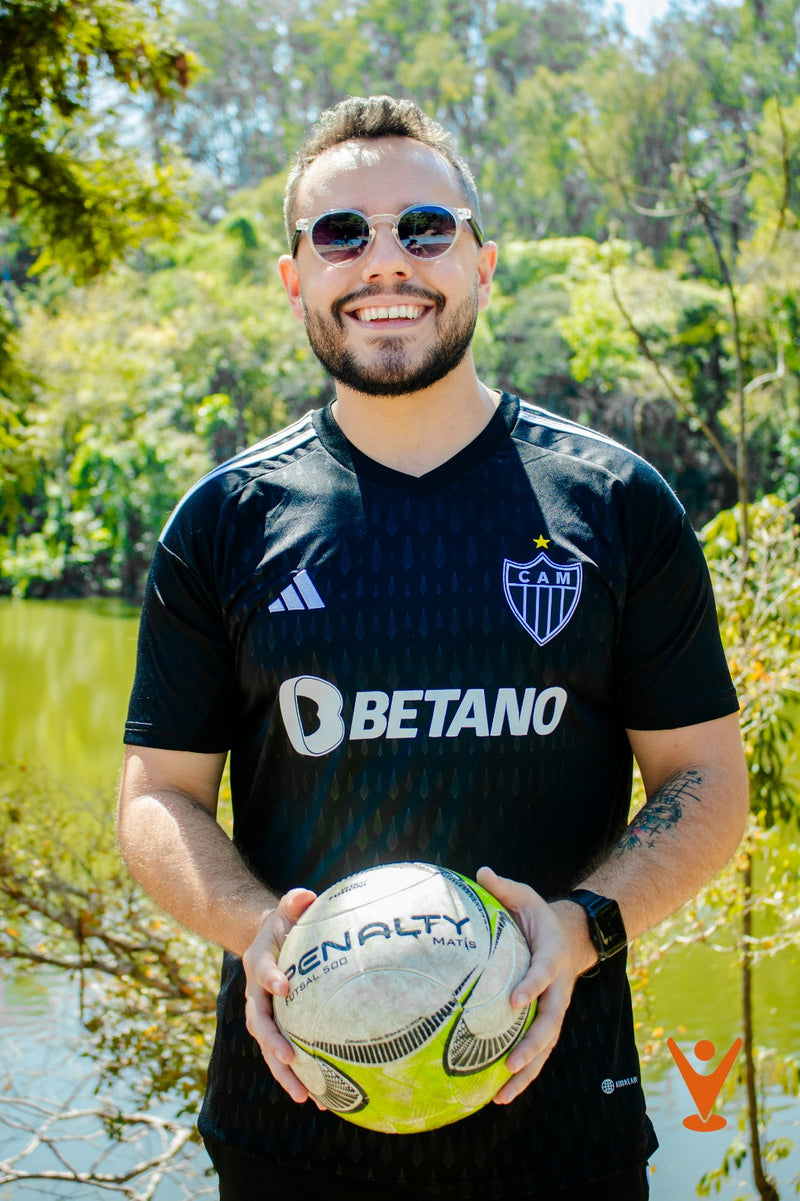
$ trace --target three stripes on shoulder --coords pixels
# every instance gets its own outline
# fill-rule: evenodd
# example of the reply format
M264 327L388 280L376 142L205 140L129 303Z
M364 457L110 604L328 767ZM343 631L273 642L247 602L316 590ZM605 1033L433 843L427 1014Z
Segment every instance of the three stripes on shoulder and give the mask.
M320 609L325 608L324 602L306 571L302 570L294 576L292 581L282 590L280 594L268 607L268 611L274 613L289 611Z

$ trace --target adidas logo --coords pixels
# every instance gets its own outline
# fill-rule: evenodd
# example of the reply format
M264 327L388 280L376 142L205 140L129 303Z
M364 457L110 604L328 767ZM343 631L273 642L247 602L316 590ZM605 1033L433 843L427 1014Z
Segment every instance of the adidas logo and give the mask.
M269 612L273 613L326 608L325 605L306 570L302 570L294 576L292 581L268 607Z

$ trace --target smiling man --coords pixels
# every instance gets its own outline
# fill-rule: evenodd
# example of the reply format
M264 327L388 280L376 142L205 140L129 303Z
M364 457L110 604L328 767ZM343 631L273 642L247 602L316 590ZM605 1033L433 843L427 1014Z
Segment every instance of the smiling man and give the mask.
M722 651L707 570L682 506L652 467L606 438L480 381L470 348L477 315L488 303L498 247L484 238L475 183L447 133L408 101L352 98L325 114L299 153L286 190L288 252L278 264L290 305L335 383L335 400L216 469L184 498L165 527L154 557L143 612L118 816L119 842L132 872L169 912L225 949L217 1034L200 1125L227 1201L289 1193L394 1201L431 1197L489 1201L640 1201L648 1195L646 1163L657 1145L644 1105L625 967L627 942L686 901L734 853L748 806L736 700ZM290 987L276 963L285 934L320 889L365 866L418 858L477 876L514 913L531 949L530 966L511 998L519 1008L537 998L537 1018L507 1060L512 1076L488 1108L441 1130L402 1137L365 1132L311 1101L273 1020L272 998ZM231 842L216 821L219 782L229 753L235 827ZM633 757L641 769L647 800L628 824Z
M337 400L333 411L338 420L362 423L381 438L373 413L376 397L382 400L380 416L397 422L406 429L389 455L406 455L408 444L428 443L430 416L444 440L407 465L411 474L420 475L457 450L478 434L500 399L478 382L470 348L479 310L487 304L498 251L494 243L484 242L477 219L477 194L464 166L459 175L441 150L409 138L390 135L346 140L314 157L308 147L287 189L286 212L293 254L280 259L281 274L294 312L305 321L311 348L336 381ZM417 430L409 398L424 409L432 402L429 419ZM387 196L396 198L393 211L386 213ZM476 211L463 207L468 198Z
M358 287L342 295L320 295L319 308L310 308L316 297L301 294L294 258L282 260L282 274L294 308L305 315L311 347L340 386L361 395L402 396L428 389L459 368L470 372L471 364L461 367L470 347L479 308L488 298L488 292L479 293L478 281L453 271L448 278L446 257L454 251L463 225L480 249L480 281L489 283L496 258L494 245L484 246L479 227L468 209L459 208L460 190L446 161L423 145L409 145L408 139L389 137L369 143L348 142L328 152L324 161L309 166L299 197L316 209L334 199L329 186L331 170L358 177L359 168L375 181L366 196L356 182L351 203L369 208L371 194L377 203L388 194L413 196L426 186L432 198L428 205L403 205L397 216L385 214L365 218L358 212L328 211L294 231L295 250L303 233L320 262L347 269L353 252L365 239L372 253L372 265L357 272ZM335 288L340 276L335 273L317 283ZM463 266L463 245L449 266ZM448 284L459 289L450 297L440 289ZM433 277L425 277L425 263L435 267ZM391 266L379 262L388 254Z

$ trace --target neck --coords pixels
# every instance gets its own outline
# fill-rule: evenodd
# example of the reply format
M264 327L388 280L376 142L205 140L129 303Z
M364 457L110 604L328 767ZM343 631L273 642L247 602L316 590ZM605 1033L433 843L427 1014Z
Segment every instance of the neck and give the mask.
M477 437L490 421L500 402L500 393L492 391L479 381L470 360L444 379L432 387L418 392L397 396L374 396L363 394L337 384L333 415L346 438L363 453L386 466L409 475L420 477L450 459Z

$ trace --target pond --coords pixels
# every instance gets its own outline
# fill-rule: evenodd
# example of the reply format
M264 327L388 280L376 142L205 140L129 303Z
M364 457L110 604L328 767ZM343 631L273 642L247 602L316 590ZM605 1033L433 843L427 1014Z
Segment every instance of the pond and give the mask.
M100 796L102 810L112 822L116 782L122 751L121 736L135 653L137 614L114 604L1 601L0 606L0 772L36 771L77 797ZM682 1122L697 1109L665 1042L671 1034L693 1067L708 1073L741 1034L738 975L734 957L702 945L672 949L651 976L643 1003L637 1007L640 1046L655 1046L643 1069L650 1110L662 1144L653 1159L652 1201L690 1201L703 1174L719 1167L743 1120L745 1099L737 1060L728 1077L717 1110L728 1124L718 1131L691 1131ZM0 1052L0 1086L13 1075L17 1097L29 1090L41 1096L43 1076L57 1094L92 1095L88 1061L80 1053L81 1032L77 988L48 971L20 973L0 962L0 1009L4 1035ZM781 1057L797 1056L800 1043L800 953L797 944L759 965L755 979L756 1041ZM773 1083L767 1090L767 1131L769 1140L790 1140L794 1145L779 1162L768 1164L783 1199L793 1196L800 1174L800 1100ZM198 1151L179 1188L166 1181L155 1193L156 1201L205 1194L205 1153ZM730 1201L756 1198L747 1158L712 1195ZM14 1196L90 1197L73 1186L48 1185L46 1195L14 1184ZM20 1137L0 1124L0 1160L21 1150ZM716 1048L709 1064L695 1057L692 1050L702 1039ZM0 1183L0 1199L13 1196Z

